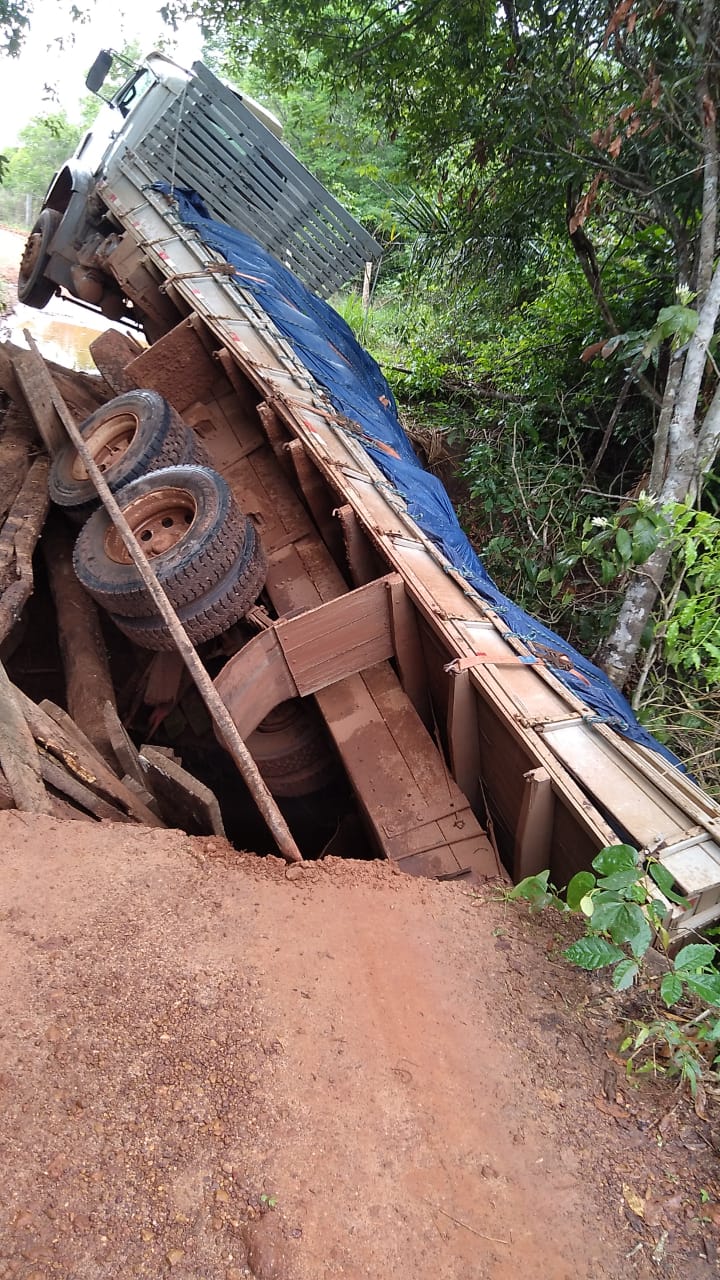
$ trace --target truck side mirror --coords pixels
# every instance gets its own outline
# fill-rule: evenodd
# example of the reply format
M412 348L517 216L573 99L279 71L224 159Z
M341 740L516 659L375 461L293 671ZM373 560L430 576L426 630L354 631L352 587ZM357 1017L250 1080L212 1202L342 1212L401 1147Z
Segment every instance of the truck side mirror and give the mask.
M88 90L93 93L97 94L102 86L111 67L113 62L112 54L107 50L101 50L92 65L87 75L85 83Z

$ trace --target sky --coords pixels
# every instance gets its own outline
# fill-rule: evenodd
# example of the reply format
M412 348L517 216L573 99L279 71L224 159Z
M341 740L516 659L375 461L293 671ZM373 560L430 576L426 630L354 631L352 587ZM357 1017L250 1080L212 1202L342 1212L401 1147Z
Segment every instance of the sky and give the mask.
M201 38L197 25L189 23L176 35L164 24L159 12L163 0L120 0L110 7L105 0L77 0L77 7L88 9L88 20L83 23L73 22L69 16L73 0L33 0L30 30L19 58L0 55L0 149L16 143L19 130L33 117L64 107L71 121L79 121L78 101L87 93L84 82L87 71L101 48L121 49L126 42L137 39L144 53L155 47L161 34L171 42L166 50L184 66L201 56Z

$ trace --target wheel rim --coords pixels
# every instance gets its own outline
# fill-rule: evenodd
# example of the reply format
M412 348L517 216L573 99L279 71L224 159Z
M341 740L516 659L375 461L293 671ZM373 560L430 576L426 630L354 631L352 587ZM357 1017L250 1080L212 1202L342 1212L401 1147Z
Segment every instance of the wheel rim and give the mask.
M19 277L21 282L25 282L30 278L38 263L41 255L42 243L42 233L39 231L34 231L29 236L25 246L21 261L19 272Z
M86 443L95 462L102 473L106 472L123 457L131 445L137 433L139 424L138 418L130 412L119 414L104 422L86 439ZM76 454L71 471L73 480L82 482L88 479L88 472L81 458Z
M124 508L123 513L135 538L148 557L152 559L169 551L185 539L191 529L197 514L197 504L189 492L179 488L169 487L156 490L137 499ZM111 560L119 564L131 564L132 559L117 530L112 525L105 537L105 552Z

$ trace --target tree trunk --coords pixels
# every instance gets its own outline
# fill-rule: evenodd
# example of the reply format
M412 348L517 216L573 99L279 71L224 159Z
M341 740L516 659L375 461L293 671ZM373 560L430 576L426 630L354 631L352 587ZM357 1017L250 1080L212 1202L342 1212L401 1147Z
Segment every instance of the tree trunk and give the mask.
M697 405L710 342L720 310L720 268L718 264L699 314L697 329L690 341L682 365L677 357L671 362L659 424L651 474L655 483L663 477L656 495L656 506L659 511L674 503L697 500L704 473L712 466L720 444L720 390L716 392L702 422L696 425ZM672 554L670 545L659 548L638 570L626 593L615 625L602 649L600 665L615 685L621 689L626 682L656 601Z

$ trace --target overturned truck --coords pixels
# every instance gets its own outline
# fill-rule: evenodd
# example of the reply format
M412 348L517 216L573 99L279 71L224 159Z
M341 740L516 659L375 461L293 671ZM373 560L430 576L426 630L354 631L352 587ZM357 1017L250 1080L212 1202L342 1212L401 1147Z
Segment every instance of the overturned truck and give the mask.
M332 787L338 818L333 851L363 845L411 873L443 877L510 875L515 880L549 866L558 884L589 863L602 846L626 840L666 865L687 905L667 905L676 930L685 931L717 916L720 898L720 810L637 724L628 706L595 667L499 593L462 534L444 488L419 463L400 425L390 389L378 368L323 298L378 257L378 247L282 144L276 121L197 64L188 72L153 54L106 105L105 115L53 182L23 258L18 294L28 304L42 307L57 289L143 329L148 347L116 330L93 344L94 361L117 396L82 423L82 435L193 645L200 650L226 708L273 795L292 817L292 800L322 807ZM82 584L136 650L147 653L172 712L175 643L71 441L54 450L50 494L79 527L74 567ZM87 82L98 91L112 59L102 54Z

